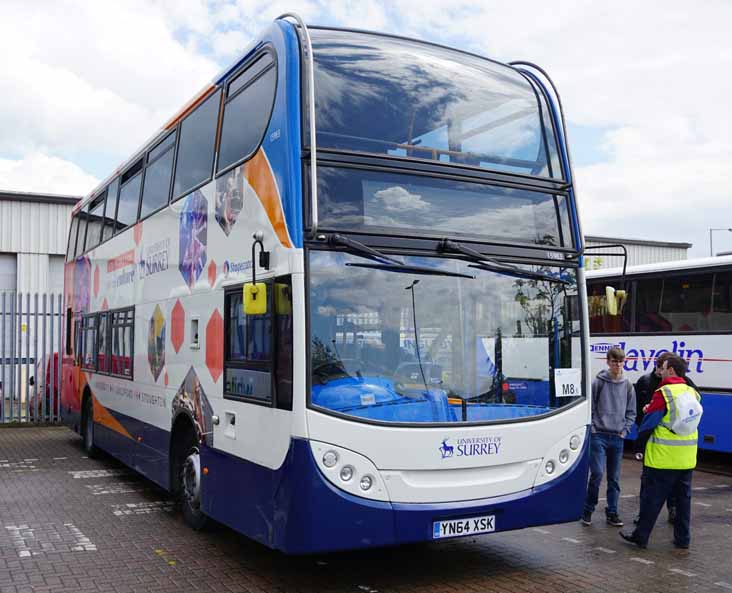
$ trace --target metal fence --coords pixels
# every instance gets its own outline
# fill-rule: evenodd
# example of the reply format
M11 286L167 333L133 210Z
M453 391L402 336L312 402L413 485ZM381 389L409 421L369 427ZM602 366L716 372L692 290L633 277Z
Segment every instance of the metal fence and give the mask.
M62 298L60 294L52 294L1 292L0 297L0 423L25 422L58 422L60 418L61 369L62 335Z

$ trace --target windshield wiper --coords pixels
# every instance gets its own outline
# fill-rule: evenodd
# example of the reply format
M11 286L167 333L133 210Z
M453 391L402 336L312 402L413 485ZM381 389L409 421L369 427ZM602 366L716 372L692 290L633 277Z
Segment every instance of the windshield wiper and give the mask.
M562 278L541 272L528 270L511 264L505 263L484 255L477 251L448 239L443 239L440 244L439 251L446 252L459 253L466 256L475 263L469 265L468 267L494 272L513 277L549 281L571 286L572 283Z
M572 285L573 283L560 277L536 271L526 270L518 267L510 266L498 262L484 263L469 264L468 267L489 271L508 276L525 279L541 280L566 285Z
M347 266L359 267L404 273L409 273L421 275L447 276L452 277L460 277L470 279L475 279L475 276L457 272L452 272L428 267L400 264L372 263L356 263L351 262L344 264Z
M377 250L362 243L339 234L331 234L328 239L328 243L332 246L341 246L345 247L351 252L361 256L367 259L399 265L403 265L403 262L386 255Z

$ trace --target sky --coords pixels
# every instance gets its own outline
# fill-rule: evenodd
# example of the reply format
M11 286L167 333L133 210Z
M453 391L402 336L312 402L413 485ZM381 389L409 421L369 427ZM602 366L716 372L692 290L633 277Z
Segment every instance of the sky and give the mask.
M434 2L427 0L288 0L84 0L3 0L0 15L0 190L85 195L144 143L204 85L239 56L251 40L282 12L298 12L308 24L341 26L387 32L449 45L505 62L522 59L539 64L551 75L562 96L584 234L693 243L689 257L708 257L710 228L715 252L732 250L732 188L728 175L732 164L732 38L732 1L645 0L608 3L585 0Z

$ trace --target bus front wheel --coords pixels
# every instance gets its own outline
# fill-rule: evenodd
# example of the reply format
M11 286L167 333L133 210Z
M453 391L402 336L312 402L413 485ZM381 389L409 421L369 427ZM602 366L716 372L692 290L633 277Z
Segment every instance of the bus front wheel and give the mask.
M195 530L201 530L206 526L208 519L201 509L201 469L199 448L193 431L187 431L181 440L177 449L178 453L176 457L178 461L175 475L177 479L176 489L179 499L185 523Z

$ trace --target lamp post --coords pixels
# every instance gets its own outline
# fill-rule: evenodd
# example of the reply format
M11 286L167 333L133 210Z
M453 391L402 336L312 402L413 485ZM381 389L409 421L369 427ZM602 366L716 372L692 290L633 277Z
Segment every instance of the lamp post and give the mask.
M732 228L709 228L710 246L710 256L714 257L713 248L713 232L716 231L725 231L732 232Z

